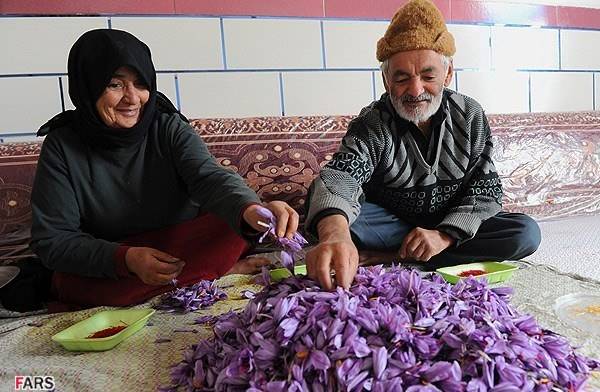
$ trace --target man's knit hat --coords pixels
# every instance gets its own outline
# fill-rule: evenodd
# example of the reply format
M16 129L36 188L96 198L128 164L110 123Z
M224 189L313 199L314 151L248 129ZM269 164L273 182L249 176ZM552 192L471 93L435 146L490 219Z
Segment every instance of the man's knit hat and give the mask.
M377 43L377 58L381 63L398 52L422 49L429 49L449 57L453 56L456 50L453 36L448 31L442 15L438 8L429 0L411 0L396 12L384 35Z

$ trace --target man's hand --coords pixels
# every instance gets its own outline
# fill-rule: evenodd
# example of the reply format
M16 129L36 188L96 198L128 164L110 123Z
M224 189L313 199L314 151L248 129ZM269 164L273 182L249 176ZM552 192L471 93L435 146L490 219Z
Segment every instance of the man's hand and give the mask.
M277 224L276 233L278 237L286 237L291 239L298 229L299 219L298 213L290 206L286 202L280 201L273 201L264 205L264 207L270 210L277 220ZM258 209L262 206L254 204L245 209L243 213L243 218L252 228L263 233L266 229L262 226L257 222L264 220L258 213Z
M399 256L401 260L411 259L414 260L427 262L433 257L452 245L455 240L447 234L437 230L430 230L418 227L416 227L405 237L399 251Z
M132 247L127 250L125 257L126 267L141 279L145 284L152 285L164 285L169 283L180 274L185 264L183 261L156 249L145 247Z
M357 249L351 240L348 223L345 217L341 215L332 215L324 218L319 222L317 228L320 240L318 245L309 251L306 255L306 260L308 276L319 282L322 287L327 290L332 290L333 286L331 272L335 270L335 283L345 289L349 288L357 272L359 258Z

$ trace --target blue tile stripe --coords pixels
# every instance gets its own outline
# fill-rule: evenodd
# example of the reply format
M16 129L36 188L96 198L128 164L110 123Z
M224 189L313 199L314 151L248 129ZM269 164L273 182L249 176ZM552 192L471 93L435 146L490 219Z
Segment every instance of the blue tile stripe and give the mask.
M278 75L279 85L280 103L281 115L285 117L285 104L284 91L283 80L283 76L281 72L280 71Z
M66 110L65 103L64 90L63 88L62 77L58 77L59 92L60 96L62 112Z
M327 64L326 51L325 44L324 29L324 25L322 19L320 22L320 30L321 46L322 62L323 66L322 67L323 69L327 69Z
M227 63L226 48L225 39L224 22L222 17L218 20L220 20L220 26L221 44L222 56L223 66L226 71L228 68Z
M181 111L181 106L180 87L179 78L177 74L174 75L174 80L176 99L176 103L177 109Z

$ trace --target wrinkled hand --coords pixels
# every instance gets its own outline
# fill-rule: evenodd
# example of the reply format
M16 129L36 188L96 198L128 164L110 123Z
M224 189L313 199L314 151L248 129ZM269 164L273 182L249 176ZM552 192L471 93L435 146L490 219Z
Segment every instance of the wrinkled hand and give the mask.
M169 283L180 274L185 264L183 261L156 249L145 247L132 247L127 250L125 257L127 268L141 279L145 284L154 285L164 285Z
M278 237L286 237L291 239L298 229L299 219L298 213L290 206L286 202L280 201L272 201L263 206L257 205L251 205L244 211L243 216L244 221L248 223L252 228L258 231L263 232L267 229L263 226L257 223L264 220L257 211L262 207L269 209L275 217L277 221L276 233Z
M349 288L357 272L359 259L358 252L354 244L351 239L346 218L340 215L331 215L321 220L318 225L319 237L322 241L307 253L306 258L307 272L309 277L319 282L322 287L327 290L333 290L333 283L344 288L345 290ZM335 270L335 277L333 282L331 274Z
M422 261L427 262L433 257L452 245L455 240L447 234L437 230L430 230L418 227L416 227L404 238L399 251L399 256L401 260L412 259L418 261Z

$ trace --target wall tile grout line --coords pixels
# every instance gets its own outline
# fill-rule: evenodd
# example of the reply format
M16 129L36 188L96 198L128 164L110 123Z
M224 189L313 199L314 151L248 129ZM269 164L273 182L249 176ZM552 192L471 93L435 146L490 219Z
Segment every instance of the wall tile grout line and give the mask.
M221 43L222 57L223 65L223 69L227 70L228 68L227 63L226 48L225 41L224 22L223 17L219 18L220 22L220 27Z
M109 24L108 28L113 28L110 26L112 17L141 18L192 18L205 19L209 18L214 19L277 19L300 20L326 20L356 22L390 22L390 17L353 17L347 16L337 17L325 15L321 17L317 16L269 15L242 14L238 15L215 15L214 13L198 14L121 14L117 13L107 14L89 13L91 14L52 15L20 14L22 15L0 14L0 20L6 18L46 18L50 19L55 18L106 18ZM533 23L500 23L504 26L511 27L530 27L534 25L543 29L562 29L586 31L600 31L600 24L596 27L583 27L564 25L544 25L540 26ZM456 25L494 26L496 23L485 20L456 20L448 19L447 25ZM577 9L582 7L568 7ZM595 9L600 11L600 8Z
M592 110L597 110L596 105L596 73L593 73L592 76L592 93L593 103Z
M320 22L320 30L321 44L322 64L323 69L327 69L326 54L325 44L324 31L324 25L322 19Z
M10 137L14 137L33 136L37 136L37 132L21 132L17 131L15 132L8 132L0 133L0 140L3 138Z
M279 72L278 75L279 83L280 103L281 115L285 117L285 101L284 97L283 80L282 72Z
M183 69L157 70L157 75L175 73L184 74L235 73L245 72L246 73L262 73L285 72L295 73L298 72L306 73L325 72L323 71L340 73L351 72L379 72L379 67L373 67L371 68L329 68L325 69L321 68L266 68L260 69L256 68L230 68L226 70L218 69ZM512 69L509 71L522 72L547 73L596 73L600 72L600 67L596 68L578 69L547 69L525 68L518 68ZM4 79L29 77L33 78L40 77L68 77L67 73L25 73L23 74L0 74L0 79ZM454 71L467 71L486 72L490 70L482 68L472 68L454 67ZM501 72L504 70L491 70L493 72Z
M460 92L459 89L459 75L460 71L456 71L454 75L455 75L455 83L456 91L459 92Z
M558 69L561 70L562 68L562 45L561 41L562 41L561 29L558 29Z
M56 77L65 76L69 76L65 73L24 73L22 74L0 74L0 78L11 78L16 77L14 78L27 77L45 77L58 76Z
M528 100L529 112L532 112L532 98L531 79L531 72L529 72L528 75Z
M61 103L62 112L66 110L65 105L65 100L63 88L62 77L60 76L58 78L59 92Z
M489 58L490 64L489 66L490 70L495 70L494 63L493 47L492 42L492 34L493 36L492 26L489 26L488 29L488 40L489 54Z
M492 30L491 26L488 26L488 38L489 58L489 65L488 69L492 69L493 60L492 47Z
M181 111L181 102L180 87L179 78L177 74L174 75L174 80L176 99L176 104L179 111Z
M375 71L371 72L372 90L373 95L373 99L374 101L377 100L376 86Z

